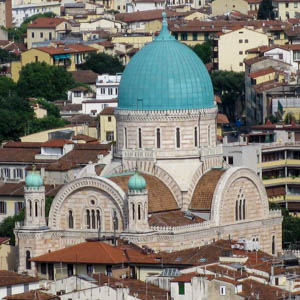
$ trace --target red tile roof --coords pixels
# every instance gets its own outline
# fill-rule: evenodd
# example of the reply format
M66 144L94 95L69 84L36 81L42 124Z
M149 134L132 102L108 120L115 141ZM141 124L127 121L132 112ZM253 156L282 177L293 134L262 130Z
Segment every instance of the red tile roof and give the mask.
M94 138L83 134L79 134L74 136L73 135L72 140L83 140L87 142L96 141L98 140Z
M3 145L3 148L25 148L36 149L40 149L42 143L38 142L21 142L9 141Z
M114 115L114 109L116 108L107 106L100 112L100 115Z
M64 139L54 139L50 140L46 142L42 143L41 147L42 146L43 147L60 148L67 144L75 144L72 141Z
M255 78L269 74L278 72L280 71L278 71L272 67L267 67L269 68L262 69L255 72L250 73L248 76L251 78Z
M50 46L40 47L36 47L35 49L40 51L45 52L51 55L64 54L76 53L85 52L89 52L98 51L95 48L81 44L69 44L62 47L56 47Z
M91 70L78 70L76 71L70 72L72 75L75 81L83 83L91 84L95 84L98 76L99 75Z
M0 286L2 287L10 285L24 284L25 283L38 282L39 280L39 278L27 276L28 275L23 275L13 272L2 270L0 270Z
M29 149L23 148L19 149L17 148L13 149L9 148L4 148L0 149L0 162L10 162L27 163L31 163L35 162L35 155L40 153L40 149Z
M55 18L41 17L35 20L30 24L28 24L27 28L54 28L63 22L68 20L61 18Z
M192 273L187 273L179 275L179 276L174 278L174 279L171 280L171 282L191 282L192 278L195 277L199 277L200 275L199 273L195 272L190 272Z
M201 177L196 186L194 191L190 205L190 209L193 210L203 210L207 211L211 209L211 205L216 186L222 176L226 170L220 169L211 169L211 170L207 172Z
M12 295L4 298L2 299L15 300L58 300L60 299L58 296L42 292L38 290L33 290L22 293Z

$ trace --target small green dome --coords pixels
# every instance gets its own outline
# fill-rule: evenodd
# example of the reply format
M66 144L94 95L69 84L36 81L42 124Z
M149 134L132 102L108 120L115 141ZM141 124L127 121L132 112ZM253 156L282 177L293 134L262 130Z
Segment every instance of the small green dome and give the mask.
M41 176L36 171L32 171L26 176L25 181L26 187L31 188L38 188L42 186L43 184L43 180Z
M201 109L214 107L214 97L211 79L205 66L199 57L186 45L178 41L169 33L165 14L163 14L163 23L161 31L154 41L148 44L135 54L130 61L124 71L122 77L119 87L118 104L118 109L137 110L152 110Z
M128 182L128 186L129 190L133 190L137 191L145 189L146 185L146 181L143 176L139 175L137 173L130 177L130 178Z

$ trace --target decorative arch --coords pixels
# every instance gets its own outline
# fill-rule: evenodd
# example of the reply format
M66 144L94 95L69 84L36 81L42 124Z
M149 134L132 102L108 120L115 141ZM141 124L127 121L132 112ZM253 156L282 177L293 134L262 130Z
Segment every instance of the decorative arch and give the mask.
M245 179L251 182L256 189L259 195L259 200L261 203L264 217L269 215L269 208L268 199L265 188L262 182L255 172L250 169L241 167L232 167L225 172L222 177L219 181L216 187L213 198L212 202L211 211L211 219L215 224L217 226L222 225L220 223L222 212L229 203L225 203L225 199L224 195L229 191L232 184L236 181L240 179ZM233 212L235 215L235 207L236 199L233 199L234 206ZM248 202L248 206L252 204Z
M125 228L127 224L127 201L125 192L116 184L108 179L103 177L85 177L76 179L64 186L58 193L54 199L50 209L49 218L49 227L52 229L60 229L58 228L60 217L60 212L62 208L64 201L73 193L80 189L89 187L103 191L110 195L114 201L116 206L119 211L123 224L123 228Z

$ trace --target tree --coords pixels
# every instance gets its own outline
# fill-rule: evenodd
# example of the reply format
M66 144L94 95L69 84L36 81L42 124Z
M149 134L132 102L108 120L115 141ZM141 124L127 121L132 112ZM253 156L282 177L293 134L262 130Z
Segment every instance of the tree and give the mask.
M244 99L245 83L244 74L243 72L223 71L214 71L211 75L212 82L214 89L215 94L220 96L222 100L222 107L225 114L227 115L231 122L235 121L236 114L235 112L237 101L242 102Z
M260 4L258 12L258 17L256 18L264 20L268 19L273 20L275 16L273 9L274 8L272 4L272 0L263 0Z
M1 102L1 98L5 98L14 93L16 88L16 84L14 83L12 79L5 76L0 76L0 100Z
M295 122L295 118L293 114L291 113L287 113L284 118L284 123L287 124L292 124L290 123Z
M5 63L10 63L8 62L19 60L19 57L14 53L12 53L3 49L0 49L0 64Z
M212 46L211 41L207 41L202 44L196 44L196 45L191 47L192 50L197 54L204 64L210 63L212 58Z
M124 68L124 67L119 59L115 56L116 57L103 53L96 53L98 54L92 53L88 58L85 63L79 65L79 68L85 70L91 70L99 74L107 73L113 75L117 73L123 72Z
M71 74L64 69L63 67L51 66L43 62L34 62L36 63L31 63L22 68L19 79L17 85L17 90L19 94L26 98L33 97L40 98L44 98L49 101L52 101L60 99L66 99L68 90L76 86L76 84Z

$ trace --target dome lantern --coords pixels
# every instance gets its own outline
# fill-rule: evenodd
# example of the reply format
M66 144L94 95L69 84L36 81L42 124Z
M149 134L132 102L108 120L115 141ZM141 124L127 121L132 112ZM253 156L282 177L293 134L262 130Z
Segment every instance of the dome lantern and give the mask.
M146 181L143 176L142 176L137 173L136 173L132 176L131 176L128 182L128 189L131 191L141 191L145 189L146 185Z
M38 188L42 186L43 186L43 180L40 174L35 171L35 166L33 166L33 170L29 172L25 179L25 184L27 188Z

